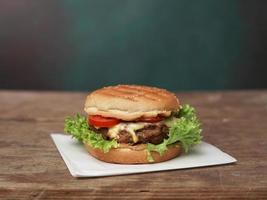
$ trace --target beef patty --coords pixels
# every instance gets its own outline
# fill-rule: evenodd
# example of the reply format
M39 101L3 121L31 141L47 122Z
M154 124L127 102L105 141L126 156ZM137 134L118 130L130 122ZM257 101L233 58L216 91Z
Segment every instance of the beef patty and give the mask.
M150 124L139 130L135 131L137 138L138 136L138 142L136 143L145 143L160 144L165 138L169 138L168 137L169 130L167 126L163 124ZM134 143L132 137L132 136L129 132L125 130L121 130L118 134L118 138L116 140L120 143ZM107 140L111 139L108 135L108 128L101 128L97 129L93 127L90 128L95 131L97 133L102 134L103 138Z

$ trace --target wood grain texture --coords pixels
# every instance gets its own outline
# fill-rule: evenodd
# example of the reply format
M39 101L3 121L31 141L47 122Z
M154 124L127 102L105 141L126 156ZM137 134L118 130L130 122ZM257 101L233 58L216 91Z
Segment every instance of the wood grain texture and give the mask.
M50 137L50 132L62 132L64 117L78 112L82 113L86 93L0 91L0 199L108 199L125 199L129 198L142 199L179 199L267 199L267 91L256 91L179 93L178 95L182 103L189 103L196 107L204 129L204 140L217 146L237 158L238 162L235 164L201 168L148 173L143 174L96 178L73 178L70 174L53 143Z

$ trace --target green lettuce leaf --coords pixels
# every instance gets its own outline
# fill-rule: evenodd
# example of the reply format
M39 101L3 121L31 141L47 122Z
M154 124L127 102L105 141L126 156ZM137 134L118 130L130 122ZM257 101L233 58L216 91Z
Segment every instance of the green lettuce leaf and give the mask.
M87 123L86 118L78 114L77 114L75 118L73 118L67 117L65 120L64 131L69 134L74 138L81 142L86 143L90 145L94 148L98 148L102 150L102 151L106 153L107 152L113 147L117 148L118 144L115 140L105 140L100 133L99 135L92 130L91 130Z
M174 143L179 142L180 142L185 152L186 152L193 146L201 142L202 137L201 134L202 128L201 130L201 125L196 115L195 110L192 106L188 105L184 105L180 110L178 113L174 113L173 116L165 121L166 124L169 128L169 138L164 140L161 144L156 145L149 143L147 148L148 154L148 159L149 161L153 161L153 159L151 155L151 151L155 151L159 153L161 155L163 155L167 149L167 146Z
M148 160L153 162L153 158L151 154L152 151L155 151L162 155L166 152L168 145L178 142L181 144L185 152L186 152L193 146L201 142L201 125L197 118L194 108L189 105L183 105L179 112L173 113L173 116L166 120L165 119L165 123L169 128L168 139L165 139L161 144L155 145L148 142L147 148ZM100 133L98 134L92 130L90 128L87 123L86 118L78 114L73 118L69 117L65 119L64 131L69 134L74 138L81 142L86 143L90 145L94 148L98 148L106 153L112 148L118 147L118 144L116 140L105 140Z

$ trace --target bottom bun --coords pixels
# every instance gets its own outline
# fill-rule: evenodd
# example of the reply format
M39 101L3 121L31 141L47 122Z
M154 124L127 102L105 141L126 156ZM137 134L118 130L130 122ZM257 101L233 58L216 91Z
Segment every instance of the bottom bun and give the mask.
M97 148L93 148L88 144L84 144L85 147L91 155L98 159L109 163L128 164L141 164L156 163L166 161L174 158L178 156L182 153L182 149L178 142L174 144L168 145L168 148L166 152L161 156L158 152L152 151L151 154L154 160L153 162L149 162L147 159L148 155L147 154L146 144L141 144L132 146L128 145L122 145L122 144L117 148L113 148L108 151L110 152L105 153L101 150Z

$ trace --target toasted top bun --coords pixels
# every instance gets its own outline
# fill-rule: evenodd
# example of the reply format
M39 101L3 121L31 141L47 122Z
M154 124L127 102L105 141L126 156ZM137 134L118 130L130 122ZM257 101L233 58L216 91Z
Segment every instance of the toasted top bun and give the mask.
M153 87L133 85L118 85L116 86L105 87L89 94L87 97L84 110L90 115L100 115L106 117L112 117L120 119L127 121L131 121L137 119L141 117L154 117L158 115L166 116L166 117L171 115L171 111L178 110L180 105L177 97L172 93L164 89Z

